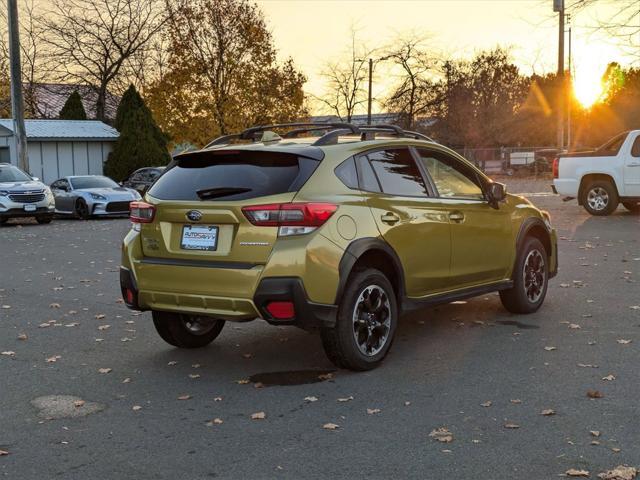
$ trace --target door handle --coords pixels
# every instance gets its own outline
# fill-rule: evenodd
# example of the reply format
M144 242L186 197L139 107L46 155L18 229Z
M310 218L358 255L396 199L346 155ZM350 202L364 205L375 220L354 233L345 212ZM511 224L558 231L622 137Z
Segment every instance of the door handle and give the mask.
M453 222L457 223L461 223L465 220L465 215L461 212L459 211L449 212L449 219Z
M640 162L632 162L634 163L630 163L626 166L631 167L640 167Z
M388 212L381 216L382 223L383 222L389 224L393 224L397 223L400 219L397 215L391 212Z

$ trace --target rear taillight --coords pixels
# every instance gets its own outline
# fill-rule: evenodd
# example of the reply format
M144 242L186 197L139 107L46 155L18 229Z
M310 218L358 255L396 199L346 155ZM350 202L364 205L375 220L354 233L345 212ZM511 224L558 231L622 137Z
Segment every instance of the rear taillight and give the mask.
M279 227L279 235L284 236L305 234L311 232L326 222L338 208L336 204L322 203L285 203L283 204L271 204L243 207L242 210L247 219L254 225L259 226L275 226Z
M552 169L553 173L553 178L557 179L558 177L559 179L559 166L560 158L555 158L553 161L553 165Z
M152 205L145 202L138 201L130 202L130 218L131 222L136 223L150 223L153 221L155 214L155 207Z

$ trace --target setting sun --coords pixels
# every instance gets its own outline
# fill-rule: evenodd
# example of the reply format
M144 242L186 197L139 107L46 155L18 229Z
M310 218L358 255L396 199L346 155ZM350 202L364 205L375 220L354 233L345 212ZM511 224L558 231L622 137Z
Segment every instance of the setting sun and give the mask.
M617 52L608 45L589 46L587 45L576 53L575 60L575 66L573 74L573 94L582 107L587 109L602 99L605 94L605 86L601 80L606 71L608 63L615 57Z

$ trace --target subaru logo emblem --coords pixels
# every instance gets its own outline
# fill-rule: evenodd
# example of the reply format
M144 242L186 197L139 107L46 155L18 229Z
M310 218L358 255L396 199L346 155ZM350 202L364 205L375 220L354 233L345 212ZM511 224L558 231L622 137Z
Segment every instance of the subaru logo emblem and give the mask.
M187 212L186 216L189 220L194 221L200 221L202 218L202 214L200 211L194 210L190 210L192 211Z

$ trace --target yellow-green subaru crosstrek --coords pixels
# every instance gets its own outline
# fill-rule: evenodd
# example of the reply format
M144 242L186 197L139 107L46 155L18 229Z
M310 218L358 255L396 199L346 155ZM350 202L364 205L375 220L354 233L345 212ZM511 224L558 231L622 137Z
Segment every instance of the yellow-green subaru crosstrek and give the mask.
M257 127L216 139L204 149L178 155L141 200L131 204L132 229L124 240L120 281L125 303L135 310L151 310L157 331L168 344L184 348L204 347L218 336L226 321L248 321L259 317L274 325L294 325L309 330L319 330L327 356L339 367L365 371L379 365L390 349L401 311L498 291L505 309L517 313L533 313L543 304L549 279L557 273L557 240L548 215L521 197L506 194L504 185L492 181L455 152L419 134L391 126L356 126L349 124L288 124Z

